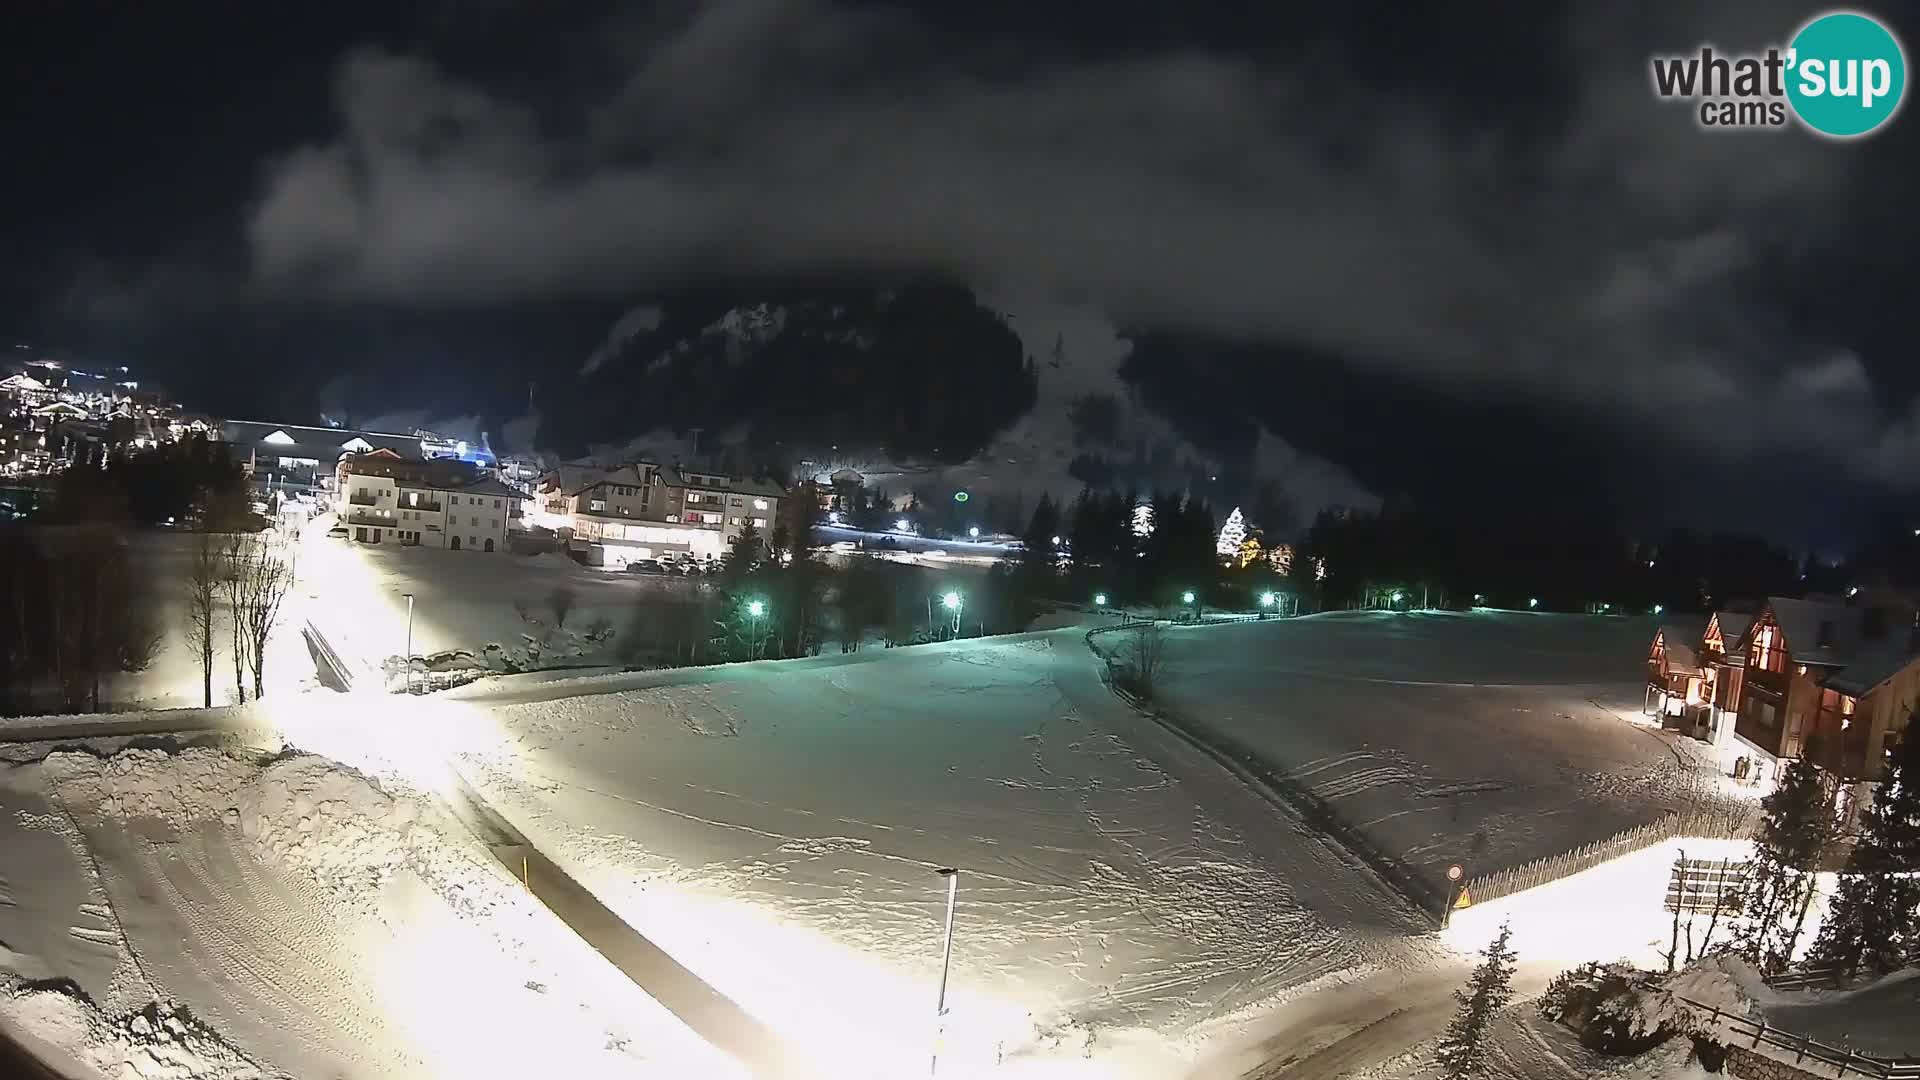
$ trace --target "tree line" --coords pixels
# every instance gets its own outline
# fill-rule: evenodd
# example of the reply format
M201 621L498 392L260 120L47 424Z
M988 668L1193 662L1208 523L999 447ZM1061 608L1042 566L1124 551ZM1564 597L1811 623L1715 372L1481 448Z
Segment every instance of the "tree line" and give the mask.
M179 633L201 668L203 707L215 704L214 681L222 651L231 662L235 702L262 695L265 685L266 645L295 579L291 548L259 530L260 520L247 512L244 479L238 466L220 449L198 438L147 448L95 449L60 475L44 508L30 521L0 527L0 715L33 712L93 712L112 707L111 680L149 670L169 630ZM188 530L184 568L162 566L165 545L137 540L141 527L169 525Z

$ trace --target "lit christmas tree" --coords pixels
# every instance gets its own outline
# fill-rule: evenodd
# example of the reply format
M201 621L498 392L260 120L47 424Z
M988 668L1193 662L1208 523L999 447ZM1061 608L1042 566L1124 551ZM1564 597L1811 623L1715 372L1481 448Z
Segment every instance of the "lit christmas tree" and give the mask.
M1238 559L1242 543L1246 540L1247 528L1241 511L1237 506L1229 516L1219 533L1216 548L1217 555L1227 559Z
M1269 565L1273 571L1282 576L1290 574L1294 557L1294 550L1291 544L1279 543L1267 549L1267 557Z
M1237 556L1237 564L1243 568L1249 566L1263 558L1264 549L1259 535L1255 534L1247 537L1240 546Z
M1142 501L1133 508L1132 515L1132 532L1136 537L1144 539L1152 535L1155 528L1154 508L1149 501Z

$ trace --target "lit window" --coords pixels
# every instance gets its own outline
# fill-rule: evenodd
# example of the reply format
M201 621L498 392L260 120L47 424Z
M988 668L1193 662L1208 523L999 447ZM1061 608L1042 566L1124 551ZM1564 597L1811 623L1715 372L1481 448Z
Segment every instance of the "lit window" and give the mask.
M753 523L756 528L765 528L768 523L766 518L754 518Z
M768 508L768 503L766 499L755 499L753 502L753 509L763 511Z

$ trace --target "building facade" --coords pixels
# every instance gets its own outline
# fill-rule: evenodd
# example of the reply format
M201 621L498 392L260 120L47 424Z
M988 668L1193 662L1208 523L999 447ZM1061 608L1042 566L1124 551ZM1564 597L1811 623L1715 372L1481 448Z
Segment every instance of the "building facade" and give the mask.
M350 454L338 462L333 487L335 512L349 539L361 543L387 543L486 553L505 552L521 494L459 461L409 461L388 450Z
M1720 744L1736 747L1754 764L1777 768L1785 761L1805 758L1850 781L1875 781L1882 777L1887 750L1907 734L1910 718L1920 703L1920 613L1904 601L1891 599L1822 600L1775 597L1752 616L1716 612L1696 640L1674 626L1660 628L1649 656L1649 708L1682 720L1676 726Z
M712 470L636 462L611 468L565 465L544 475L535 490L536 524L552 530L593 565L622 566L636 559L685 554L703 558L722 557L741 533L751 526L765 536L776 520L786 490L773 482L731 476Z

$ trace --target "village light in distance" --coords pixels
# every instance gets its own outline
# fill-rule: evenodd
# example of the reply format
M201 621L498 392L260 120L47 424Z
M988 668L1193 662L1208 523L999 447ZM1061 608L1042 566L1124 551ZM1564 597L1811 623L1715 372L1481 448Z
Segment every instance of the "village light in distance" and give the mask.
M1107 594L1103 592L1094 594L1093 601L1097 607L1103 607L1107 606L1108 600Z
M1537 609L1539 605L1539 600L1536 598L1530 598L1528 602L1529 609Z
M1260 605L1265 608L1271 608L1275 606L1277 599L1276 594L1271 591L1266 591L1261 594L1259 598Z
M971 526L968 530L969 538L978 538L980 534L980 530L978 526Z

